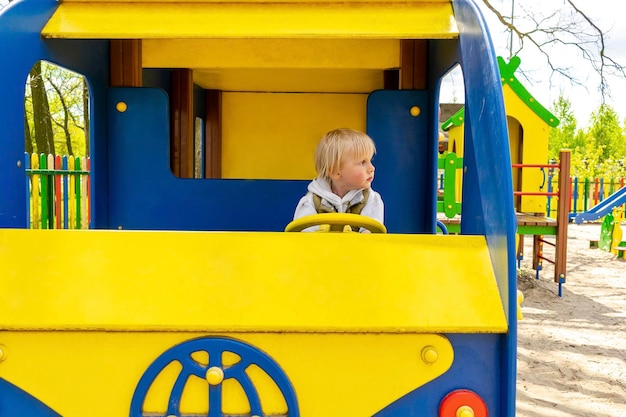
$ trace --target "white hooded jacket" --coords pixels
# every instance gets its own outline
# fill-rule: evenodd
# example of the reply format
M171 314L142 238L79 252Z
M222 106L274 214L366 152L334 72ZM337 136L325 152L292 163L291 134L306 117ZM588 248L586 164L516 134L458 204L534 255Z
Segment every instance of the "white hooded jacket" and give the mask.
M313 199L313 193L321 197L321 204L329 207L339 213L345 213L349 207L350 207L363 201L363 189L349 191L343 198L333 193L328 182L321 178L317 178L308 185L308 193L300 199L294 214L294 220L301 217L317 213ZM380 194L370 188L368 199L360 214L375 219L384 224L384 205ZM310 227L303 231L315 231L319 227Z

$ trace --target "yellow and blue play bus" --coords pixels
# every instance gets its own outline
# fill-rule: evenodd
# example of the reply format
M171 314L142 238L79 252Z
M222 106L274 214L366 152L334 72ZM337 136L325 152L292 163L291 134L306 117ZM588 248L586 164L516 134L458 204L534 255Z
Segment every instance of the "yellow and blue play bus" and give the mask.
M509 417L515 414L516 308L515 221L507 128L497 61L483 17L473 0L345 1L297 0L14 0L0 11L0 413L4 417L276 416L329 417L366 416ZM90 230L34 230L29 228L29 193L25 160L25 84L30 70L42 60L85 76L88 96L90 171L89 208ZM366 131L377 143L375 186L386 206L385 226L366 221L375 233L292 233L303 226L291 222L296 203L315 174L312 159L314 146L323 133L339 126ZM462 69L465 99L462 226L457 235L437 233L438 109L442 78L458 65ZM330 214L312 219L322 224L353 223L354 219Z

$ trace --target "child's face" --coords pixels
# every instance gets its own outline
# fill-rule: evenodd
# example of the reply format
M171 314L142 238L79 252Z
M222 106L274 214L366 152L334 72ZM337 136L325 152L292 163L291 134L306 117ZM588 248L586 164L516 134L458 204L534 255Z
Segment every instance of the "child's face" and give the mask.
M375 168L372 163L372 159L373 155L357 157L358 156L347 154L342 161L340 170L333 175L332 184L334 192L338 191L344 194L351 190L358 189L369 188L373 180Z

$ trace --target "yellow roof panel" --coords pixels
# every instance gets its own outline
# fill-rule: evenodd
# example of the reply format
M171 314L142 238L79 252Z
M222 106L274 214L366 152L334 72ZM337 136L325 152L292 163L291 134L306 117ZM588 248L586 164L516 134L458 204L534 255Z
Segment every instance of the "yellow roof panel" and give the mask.
M351 38L374 39L445 39L458 37L458 29L454 19L450 2L357 2L318 3L310 2L291 3L233 2L226 3L202 2L121 2L113 1L81 2L67 1L61 3L42 31L44 38L122 39L191 38Z

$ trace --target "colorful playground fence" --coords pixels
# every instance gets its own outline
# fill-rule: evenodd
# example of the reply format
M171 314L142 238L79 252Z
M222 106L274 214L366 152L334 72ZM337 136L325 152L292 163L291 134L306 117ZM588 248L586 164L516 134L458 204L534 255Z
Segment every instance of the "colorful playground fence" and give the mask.
M612 178L608 179L602 178L587 178L571 177L571 199L569 209L569 217L574 218L576 214L585 212L602 202L606 198L622 188L626 186L626 178ZM547 181L548 191L549 192L556 188L558 183L558 175L554 175L549 172ZM546 209L548 217L553 217L557 214L552 203L552 197L549 196L547 202Z
M626 178L588 178L570 177L571 188L570 192L571 198L569 206L569 219L574 218L576 214L586 212L620 189L626 187ZM457 192L455 180L454 169L458 169L460 162L462 166L462 158L458 158L454 153L447 153L439 158L439 167L440 171L438 183L438 189L441 197L436 211L448 214L448 210L453 215L460 212L460 203L456 202L453 204L444 200L453 201ZM557 215L557 206L554 193L558 188L558 170L540 168L546 171L545 181L538 192L547 196L546 215L554 219ZM448 189L452 189L452 192L443 192Z
M26 184L27 190L27 220L31 229L89 229L90 176L90 159L86 157L81 157L25 153L25 169L27 176Z

